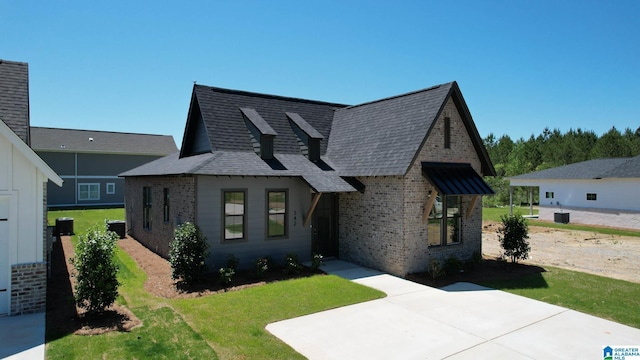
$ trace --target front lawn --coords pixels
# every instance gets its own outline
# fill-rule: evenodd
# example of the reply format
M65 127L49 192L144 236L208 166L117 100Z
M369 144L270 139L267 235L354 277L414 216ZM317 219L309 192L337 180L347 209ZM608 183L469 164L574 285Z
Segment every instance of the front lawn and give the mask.
M588 274L580 272L551 267L545 267L546 271L525 276L515 279L496 281L483 281L478 283L484 286L513 293L519 295L575 310L628 325L640 329L640 284Z
M128 332L114 332L100 335L88 336L53 333L48 327L46 353L48 359L98 358L113 359L153 358L176 359L186 359L287 358L303 358L299 354L265 330L265 326L271 322L383 297L384 293L335 276L318 276L278 282L225 293L186 299L166 299L150 295L143 287L147 276L127 253L118 248L116 254L120 270L118 277L122 284L117 302L128 307L144 324ZM54 225L56 217L73 217L75 234L83 234L90 225L103 223L105 219L112 220L124 220L124 209L49 211L49 224Z

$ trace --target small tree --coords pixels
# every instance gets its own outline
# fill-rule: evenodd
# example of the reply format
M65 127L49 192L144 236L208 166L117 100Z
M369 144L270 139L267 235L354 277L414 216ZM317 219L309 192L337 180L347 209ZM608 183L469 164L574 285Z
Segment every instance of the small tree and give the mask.
M505 215L507 214L501 216L502 224L498 229L498 239L504 251L504 255L511 258L512 263L516 263L520 259L526 259L530 250L530 247L527 239L529 239L528 232L528 226L525 219L520 214L512 215Z
M169 259L172 269L172 280L182 279L185 285L190 285L200 279L206 268L205 261L208 246L206 242L206 238L197 226L189 222L187 222L177 227L174 234L174 239L170 244Z
M115 259L115 246L117 239L116 233L107 231L106 227L102 229L96 226L88 230L86 234L80 237L75 251L76 255L71 261L76 271L75 301L77 305L91 312L101 312L113 304L118 294L119 283L117 279L118 268Z

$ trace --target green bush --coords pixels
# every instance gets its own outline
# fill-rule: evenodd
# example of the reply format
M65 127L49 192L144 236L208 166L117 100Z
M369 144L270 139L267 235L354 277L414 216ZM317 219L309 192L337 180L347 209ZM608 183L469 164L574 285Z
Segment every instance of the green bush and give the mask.
M255 260L256 271L256 276L259 278L263 277L265 272L269 269L269 262L267 258L265 257L260 257Z
M520 259L526 259L530 250L529 244L527 240L529 238L528 231L528 226L526 220L520 214L510 215L501 215L502 224L497 231L501 247L504 249L504 256L511 258L512 263L516 263Z
M175 231L174 236L174 240L170 243L169 260L172 270L172 279L176 280L181 279L185 285L190 285L199 280L206 269L205 261L208 246L206 242L206 238L197 226L189 222L187 222L177 227Z
M460 273L463 268L463 264L459 259L452 255L446 260L446 261L444 265L444 272L447 274L453 275L455 274Z
M231 284L233 275L235 274L235 270L234 269L230 267L225 267L227 268L221 268L219 269L220 279L221 283L226 287L227 287Z
M79 237L78 243L75 252L75 257L71 261L76 271L75 301L77 305L91 312L101 312L114 303L118 294L119 283L117 279L118 268L115 258L115 248L117 237L116 233L107 231L106 226L102 230L97 226L89 229L85 235Z
M315 271L317 271L320 267L324 265L323 259L323 255L322 255L318 253L313 253L312 257L311 268Z
M285 271L289 274L297 274L301 271L302 265L299 263L297 254L293 253L290 253L286 255L285 260Z
M233 269L234 271L237 270L239 263L239 259L232 254L228 254L227 256L226 267L229 268Z
M433 281L435 281L437 277L443 276L446 275L446 274L441 265L439 260L435 259L432 259L429 264L429 268L428 266L427 271L431 276Z

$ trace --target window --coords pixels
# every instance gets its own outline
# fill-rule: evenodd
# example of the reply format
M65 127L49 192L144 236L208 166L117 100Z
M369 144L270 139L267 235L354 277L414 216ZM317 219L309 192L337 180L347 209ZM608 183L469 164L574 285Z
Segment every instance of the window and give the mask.
M451 139L450 118L445 116L444 121L444 148L448 150L451 146Z
M595 193L587 193L586 195L586 199L590 201L596 201L597 199L597 194Z
M280 237L286 237L287 233L287 192L284 190L279 190L277 191L267 191L268 212L267 219L267 234L269 238Z
M149 230L151 229L151 208L152 204L151 189L150 187L143 187L143 228Z
M170 217L169 196L169 189L164 187L163 192L163 220L164 222L168 222L170 221Z
M449 195L451 196L444 196L444 202L440 196L437 196L430 214L427 227L428 245L433 246L447 245L460 243L461 235L461 225L462 221L461 214L461 196Z
M554 192L546 192L545 194L545 198L549 199L553 199L554 197Z
M224 207L224 240L237 240L245 238L245 226L246 222L245 220L246 198L245 191L239 191L236 190L232 191L223 191Z
M81 201L96 200L100 200L100 183L78 183L78 200Z
M115 183L107 183L106 186L106 194L111 194L109 195L115 194Z

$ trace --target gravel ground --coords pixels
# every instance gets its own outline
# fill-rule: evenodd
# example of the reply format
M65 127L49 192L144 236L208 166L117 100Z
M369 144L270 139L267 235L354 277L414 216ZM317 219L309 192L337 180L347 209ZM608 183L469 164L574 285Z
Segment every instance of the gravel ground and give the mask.
M585 272L607 277L640 283L640 238L634 237L607 235L584 231L560 230L534 226L530 226L529 230L530 256L525 262L542 266L546 265ZM484 221L483 226L483 254L490 257L499 256L502 252L497 235L499 223Z

